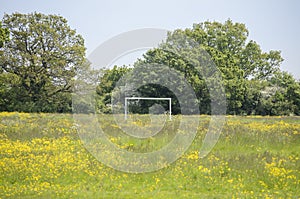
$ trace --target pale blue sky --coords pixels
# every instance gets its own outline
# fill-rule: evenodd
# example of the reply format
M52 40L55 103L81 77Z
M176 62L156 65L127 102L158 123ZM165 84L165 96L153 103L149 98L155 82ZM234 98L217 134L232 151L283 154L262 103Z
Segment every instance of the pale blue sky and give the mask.
M50 14L58 14L64 17L68 20L71 27L84 37L87 49L87 55L93 51L98 45L110 38L120 33L140 28L161 28L171 30L178 28L185 28L192 27L192 24L202 22L207 20L223 22L229 18L236 22L245 23L250 33L249 38L258 42L264 51L275 50L281 50L285 60L282 65L282 69L290 72L300 80L300 65L298 60L300 53L300 1L294 0L283 0L279 1L263 0L242 1L234 0L197 0L184 1L168 0L153 0L149 1L137 0L118 1L114 0L103 1L99 0L87 0L83 1L65 0L0 0L0 14L2 19L4 13L9 13L16 12L27 13L35 11Z

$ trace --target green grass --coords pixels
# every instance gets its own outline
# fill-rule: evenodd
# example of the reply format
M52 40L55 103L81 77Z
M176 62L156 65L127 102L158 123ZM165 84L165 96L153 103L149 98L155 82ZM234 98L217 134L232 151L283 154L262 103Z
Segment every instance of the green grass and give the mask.
M196 136L192 144L182 157L173 163L160 170L148 173L132 174L115 170L103 164L87 151L79 137L78 132L79 128L74 123L72 115L64 114L35 114L13 113L0 113L0 198L300 198L300 117L227 117L219 141L209 155L202 159L197 158L210 121L210 116L190 116L199 118L201 122ZM152 138L140 139L131 137L123 133L116 123L113 117L109 115L99 115L99 123L111 141L124 150L135 152L148 152L159 150L174 138L181 118L180 116L174 116L172 121L168 121L160 132ZM134 117L135 122L142 126L149 122L148 116L143 115ZM87 122L86 126L93 125ZM115 158L113 153L110 158ZM83 132L87 134L91 132Z

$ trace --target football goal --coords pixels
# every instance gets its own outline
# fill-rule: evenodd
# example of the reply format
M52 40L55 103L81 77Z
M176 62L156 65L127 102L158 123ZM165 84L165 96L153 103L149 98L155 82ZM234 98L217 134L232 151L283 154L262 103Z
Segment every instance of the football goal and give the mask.
M128 110L128 101L131 100L165 100L169 101L169 118L171 121L171 98L163 98L147 97L125 97L125 106L124 110L125 116L124 115L125 119L126 120L127 120Z

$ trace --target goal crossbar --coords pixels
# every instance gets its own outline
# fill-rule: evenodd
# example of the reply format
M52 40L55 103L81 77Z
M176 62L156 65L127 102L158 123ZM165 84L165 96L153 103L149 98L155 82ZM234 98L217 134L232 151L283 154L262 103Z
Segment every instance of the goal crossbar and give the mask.
M163 98L147 97L125 97L125 107L124 111L125 115L125 120L127 120L128 108L128 100L168 100L169 102L169 118L171 121L171 98Z

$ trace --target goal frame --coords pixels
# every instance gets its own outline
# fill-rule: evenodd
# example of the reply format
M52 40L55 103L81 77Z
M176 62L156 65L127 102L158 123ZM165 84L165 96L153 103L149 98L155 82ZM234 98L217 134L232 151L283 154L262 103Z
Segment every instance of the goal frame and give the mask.
M128 100L168 100L169 102L169 118L171 121L172 117L171 115L172 111L171 105L172 99L173 98L164 98L148 97L125 97L124 113L124 117L126 121L127 120L128 110Z

